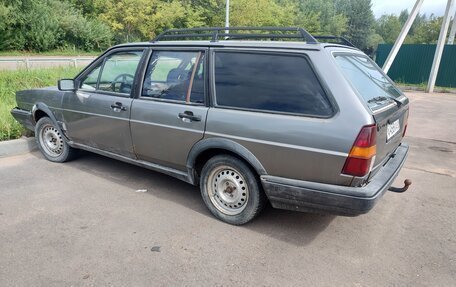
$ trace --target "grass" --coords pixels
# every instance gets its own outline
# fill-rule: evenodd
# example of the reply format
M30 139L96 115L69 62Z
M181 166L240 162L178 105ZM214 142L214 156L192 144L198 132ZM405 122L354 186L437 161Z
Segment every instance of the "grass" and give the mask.
M19 138L26 130L11 116L10 112L12 108L16 107L15 92L19 90L50 86L56 86L58 79L65 78L72 78L78 73L81 68L67 67L60 67L56 68L24 70L6 71L0 71L0 141Z
M100 55L103 51L88 51L69 49L59 49L57 50L53 50L44 52L24 51L0 51L0 56L96 56Z
M406 90L410 90L425 91L427 87L428 83L427 82L423 82L418 84L414 84L406 83L402 81L398 80L399 81L395 81L396 85ZM456 92L456 88L452 87L447 87L436 86L435 85L434 92L443 93L454 93Z

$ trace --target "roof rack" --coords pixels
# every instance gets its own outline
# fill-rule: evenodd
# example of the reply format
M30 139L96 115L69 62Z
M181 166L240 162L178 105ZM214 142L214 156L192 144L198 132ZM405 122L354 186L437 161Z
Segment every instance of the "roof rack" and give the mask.
M353 47L356 48L354 44L353 44L347 39L345 37L339 36L326 35L324 36L313 36L315 39L320 40L325 40L332 43L340 44Z
M167 30L155 37L151 42L155 42L163 40L176 39L183 39L194 38L192 39L210 38L212 42L216 42L220 39L231 39L229 40L238 39L300 39L311 44L317 44L318 42L314 37L303 28L291 27L214 27L212 28L201 28L179 29L173 29ZM257 33L241 33L246 31Z

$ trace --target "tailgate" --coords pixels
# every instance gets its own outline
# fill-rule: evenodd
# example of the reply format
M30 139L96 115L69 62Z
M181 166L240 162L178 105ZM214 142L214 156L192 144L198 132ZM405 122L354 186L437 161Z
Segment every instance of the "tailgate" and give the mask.
M370 177L374 175L378 169L386 163L390 157L400 144L405 128L409 110L409 101L380 68L369 58L366 55L358 53L334 53L335 60L346 78L349 81L361 100L365 102L372 114L377 126L376 155L372 171Z
M377 127L376 156L371 176L375 174L379 167L383 166L400 144L406 127L409 110L408 99L401 105L393 103L374 113L373 117L374 117Z

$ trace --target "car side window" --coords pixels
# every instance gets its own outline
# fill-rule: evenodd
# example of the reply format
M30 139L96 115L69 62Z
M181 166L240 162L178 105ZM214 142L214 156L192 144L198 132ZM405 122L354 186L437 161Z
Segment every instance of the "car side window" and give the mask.
M130 94L132 89L133 84L136 71L142 55L143 51L121 51L107 56L101 64L90 72L87 76L82 79L80 88L88 90L96 90L126 94Z
M216 52L215 57L215 80L216 102L218 106L223 106L244 109L297 114L328 117L333 113L332 107L309 62L304 56L294 55L285 55L249 52Z
M82 79L80 86L80 88L86 90L90 90L94 91L97 89L98 79L101 68L101 64L99 64L96 68L92 70L89 74Z
M168 100L180 101L190 103L204 103L205 99L205 88L204 80L205 76L204 61L205 55L203 52L195 51L155 51L152 55L147 69L143 87L142 96L147 97Z

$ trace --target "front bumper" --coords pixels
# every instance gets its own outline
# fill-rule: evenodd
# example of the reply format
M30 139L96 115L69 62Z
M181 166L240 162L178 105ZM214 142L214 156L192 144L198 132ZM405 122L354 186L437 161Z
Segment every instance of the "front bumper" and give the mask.
M407 144L402 143L396 150L387 162L369 183L361 187L354 187L334 185L303 181L271 176L261 176L262 184L271 204L275 208L292 210L309 212L326 213L349 216L353 216L365 213L372 209L375 204L378 200L391 185L397 176L405 162L409 148Z
M11 112L12 116L21 124L26 128L30 130L34 131L35 127L34 128L35 125L33 120L32 115L30 111L23 110L16 107L17 108L12 109Z

